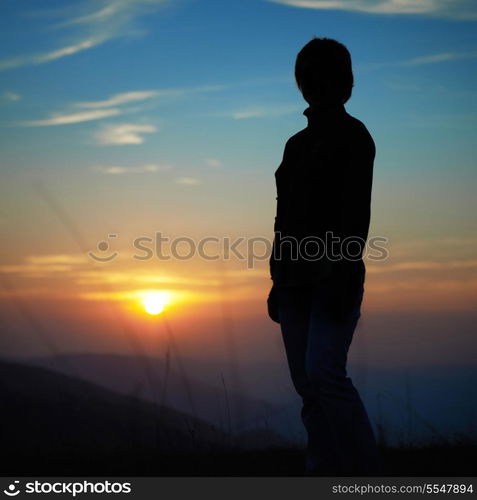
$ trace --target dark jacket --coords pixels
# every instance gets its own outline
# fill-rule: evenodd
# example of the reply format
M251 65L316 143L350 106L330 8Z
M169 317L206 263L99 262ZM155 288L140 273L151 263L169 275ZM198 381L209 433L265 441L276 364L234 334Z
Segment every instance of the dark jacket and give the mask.
M289 285L311 284L324 278L358 275L364 279L364 266L362 255L369 230L372 181L375 146L373 139L363 123L346 112L345 107L341 105L331 110L318 112L308 108L302 113L308 118L308 126L288 139L286 143L282 161L275 173L277 192L277 209L274 228L275 234L274 245L270 261L270 273L274 284ZM329 239L330 233L336 242L331 246ZM301 250L295 253L291 240L297 240L294 248Z

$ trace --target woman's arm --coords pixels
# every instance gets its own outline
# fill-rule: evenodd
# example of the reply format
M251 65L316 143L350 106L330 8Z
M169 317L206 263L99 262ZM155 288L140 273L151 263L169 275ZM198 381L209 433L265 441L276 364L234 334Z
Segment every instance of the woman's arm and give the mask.
M376 151L374 141L363 124L351 137L341 160L341 171L343 176L341 186L337 211L338 232L342 243L341 251L351 259L353 255L360 254L354 259L358 261L364 251L369 230L371 211L371 199L374 161ZM345 250L349 242L349 250Z
M345 317L353 303L357 287L361 287L364 279L364 269L362 265L362 256L365 249L370 224L371 206L371 198L375 152L375 143L363 124L361 129L351 135L341 154L338 169L341 179L338 184L339 188L336 206L336 235L339 239L339 260L334 261L332 265L333 269L330 279L330 293L332 309L337 318Z
M285 167L285 165L288 161L290 154L290 140L289 138L285 144L281 162L275 173L276 185L276 214L274 220L274 235L269 263L270 275L273 280L274 272L277 266L277 262L275 258L276 253L275 248L277 242L276 239L276 233L281 231L281 227L284 207L283 206L283 201L280 190L281 190L281 184L279 181L280 169Z

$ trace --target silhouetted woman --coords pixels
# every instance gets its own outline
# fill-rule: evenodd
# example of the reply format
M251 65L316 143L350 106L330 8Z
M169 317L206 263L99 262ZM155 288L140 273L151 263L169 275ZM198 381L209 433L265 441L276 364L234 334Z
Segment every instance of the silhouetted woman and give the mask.
M303 113L308 118L308 126L291 137L286 143L282 161L275 174L277 189L277 212L275 220L275 239L270 264L273 286L268 299L269 313L272 319L280 323L292 381L303 401L302 418L308 434L306 473L312 475L372 475L379 472L379 463L373 431L359 395L346 372L347 354L359 316L364 290L365 268L362 256L368 234L375 144L364 124L347 113L344 107L351 95L353 84L351 57L345 46L330 38L313 38L298 54L295 66L295 76L298 87L309 106Z

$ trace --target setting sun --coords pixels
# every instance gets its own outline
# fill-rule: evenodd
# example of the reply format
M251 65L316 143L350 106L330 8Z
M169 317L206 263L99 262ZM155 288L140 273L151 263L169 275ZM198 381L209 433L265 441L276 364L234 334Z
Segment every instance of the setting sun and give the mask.
M143 305L146 312L151 315L157 315L163 312L165 307L169 303L170 299L168 292L163 291L150 291L145 293L142 299Z

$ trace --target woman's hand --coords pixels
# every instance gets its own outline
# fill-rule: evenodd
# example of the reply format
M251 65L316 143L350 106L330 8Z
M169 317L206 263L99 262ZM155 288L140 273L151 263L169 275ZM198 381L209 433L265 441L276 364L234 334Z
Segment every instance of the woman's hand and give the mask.
M268 315L274 322L279 323L279 314L276 285L273 285L269 293L267 300Z
M328 294L328 300L329 312L335 320L344 320L360 306L363 293L363 280L361 277L349 272L351 271L345 267L329 277Z

